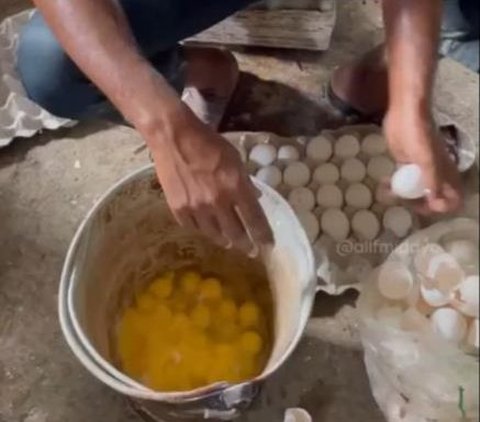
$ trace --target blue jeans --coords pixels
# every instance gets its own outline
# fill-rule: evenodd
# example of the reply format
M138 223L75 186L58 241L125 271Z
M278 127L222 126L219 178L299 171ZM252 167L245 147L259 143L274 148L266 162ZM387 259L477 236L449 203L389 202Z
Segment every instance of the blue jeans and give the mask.
M117 116L116 112L101 92L95 87L66 54L45 22L40 13L36 12L33 18L23 29L18 50L17 67L29 98L56 116L77 119L94 116L111 118ZM184 83L182 71L183 57L179 42L215 24L239 10L248 6L254 0L120 0L139 47L144 55L177 91L181 92Z

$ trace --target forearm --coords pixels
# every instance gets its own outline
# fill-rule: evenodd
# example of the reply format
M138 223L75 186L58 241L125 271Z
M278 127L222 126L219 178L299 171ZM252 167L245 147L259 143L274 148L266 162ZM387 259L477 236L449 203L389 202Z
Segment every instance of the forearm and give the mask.
M442 6L442 0L383 0L383 8L386 31L389 78L389 108L398 108L416 113L425 116L430 114L432 93L437 61L437 51L441 24Z
M168 122L169 116L182 106L177 94L140 54L123 11L115 0L34 0L67 53L79 67L122 113L125 118L140 129L155 125L161 127L163 121Z

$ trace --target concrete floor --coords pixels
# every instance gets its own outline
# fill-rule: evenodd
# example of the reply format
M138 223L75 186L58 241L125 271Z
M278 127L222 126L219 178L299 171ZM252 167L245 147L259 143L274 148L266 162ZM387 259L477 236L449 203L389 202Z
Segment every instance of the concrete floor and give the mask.
M90 122L52 133L44 133L28 140L17 140L0 154L0 422L125 422L138 420L128 409L124 400L90 376L67 349L57 322L57 289L63 258L77 225L96 199L115 181L149 161L142 140L133 130L100 122ZM374 1L353 2L340 0L339 21L331 51L324 53L275 52L263 50L238 51L241 68L246 72L225 125L226 130L268 130L297 135L314 133L324 127L338 125L338 121L321 100L322 88L332 68L374 45L381 37L380 22ZM379 422L384 421L370 393L356 329L354 303L356 294L349 293L337 299L319 295L304 341L293 358L267 387L267 393L284 384L295 382L299 389L279 403L270 401L266 394L258 403L258 407L250 421L280 422L284 407L305 406L312 414L315 422ZM24 1L2 0L0 15L19 10L26 5Z

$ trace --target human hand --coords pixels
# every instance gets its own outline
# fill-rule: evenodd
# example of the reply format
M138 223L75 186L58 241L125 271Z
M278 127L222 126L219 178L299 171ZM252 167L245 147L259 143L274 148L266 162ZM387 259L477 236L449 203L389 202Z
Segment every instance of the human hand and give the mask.
M155 163L156 171L170 207L176 219L182 226L199 230L219 245L228 248L233 246L248 254L255 254L259 246L273 241L271 229L257 198L257 191L244 168L237 150L222 137L196 118L188 108L182 107L181 111L171 118L166 129L148 131L143 135L150 138L149 143Z
M391 153L397 162L416 164L422 169L424 180L428 193L416 206L417 211L424 214L431 213L444 213L456 211L463 205L463 195L460 174L446 147L442 141L438 132L430 116L425 116L410 109L391 109L387 114L384 121L384 129Z

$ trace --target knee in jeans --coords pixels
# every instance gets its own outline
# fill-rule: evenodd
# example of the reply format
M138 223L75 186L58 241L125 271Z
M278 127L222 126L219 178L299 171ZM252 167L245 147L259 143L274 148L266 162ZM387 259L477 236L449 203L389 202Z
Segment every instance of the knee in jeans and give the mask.
M68 86L71 79L70 74L75 71L75 67L69 58L68 58L41 16L37 13L22 31L18 50L17 65L20 77L30 99L51 113L61 117L71 117L66 115L68 108L64 106L72 101Z

